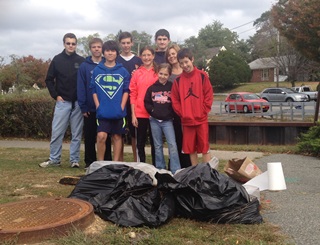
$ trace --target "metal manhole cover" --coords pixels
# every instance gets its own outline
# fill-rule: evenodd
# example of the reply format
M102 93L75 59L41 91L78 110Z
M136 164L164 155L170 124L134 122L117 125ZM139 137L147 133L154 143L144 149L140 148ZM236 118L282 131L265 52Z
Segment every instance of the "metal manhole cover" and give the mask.
M45 198L43 199L33 199L10 203L0 205L0 241L8 240L12 240L19 243L38 242L57 236L67 235L68 231L74 228L83 229L90 225L94 220L95 218L92 205L89 203L78 199L66 198Z

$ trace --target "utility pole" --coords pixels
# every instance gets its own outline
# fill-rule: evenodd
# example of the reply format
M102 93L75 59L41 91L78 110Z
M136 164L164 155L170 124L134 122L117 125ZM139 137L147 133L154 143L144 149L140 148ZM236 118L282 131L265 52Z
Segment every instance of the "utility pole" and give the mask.
M141 55L140 54L140 48L141 40L136 40L137 45L138 43L137 52L137 56Z
M318 92L316 105L314 119L314 123L316 124L318 120L319 111L319 107L320 93L320 82L317 87L318 88L317 90Z
M279 30L277 30L277 59L276 66L277 64L276 71L276 83L278 88L279 86L279 71L280 67L279 64L279 60L280 46L279 48L280 39Z

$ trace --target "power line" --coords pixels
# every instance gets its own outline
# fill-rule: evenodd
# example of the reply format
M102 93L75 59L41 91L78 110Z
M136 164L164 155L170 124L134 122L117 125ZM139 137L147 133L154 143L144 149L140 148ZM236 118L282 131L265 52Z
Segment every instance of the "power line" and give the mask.
M245 31L243 31L239 33L236 34L241 34L252 30L256 28L252 28Z
M230 29L231 30L233 30L241 27L249 24L253 22L255 22L253 21L255 20L251 21L247 23L241 25Z

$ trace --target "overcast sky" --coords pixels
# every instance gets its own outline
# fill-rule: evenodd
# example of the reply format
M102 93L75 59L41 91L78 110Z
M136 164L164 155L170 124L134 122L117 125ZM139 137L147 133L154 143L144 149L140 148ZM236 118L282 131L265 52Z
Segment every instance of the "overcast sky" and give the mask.
M260 17L262 13L269 10L276 0L164 0L160 1L154 0L30 0L0 0L0 56L7 58L12 54L23 56L32 55L36 58L47 60L63 50L62 38L65 33L72 32L78 37L82 37L97 33L104 37L111 33L116 34L119 30L126 31L136 30L140 32L144 31L152 36L159 28L166 28L171 34L171 40L180 43L192 36L197 36L200 29L216 20L221 22L225 28L232 29L238 33L240 39L246 39L255 33L252 22Z

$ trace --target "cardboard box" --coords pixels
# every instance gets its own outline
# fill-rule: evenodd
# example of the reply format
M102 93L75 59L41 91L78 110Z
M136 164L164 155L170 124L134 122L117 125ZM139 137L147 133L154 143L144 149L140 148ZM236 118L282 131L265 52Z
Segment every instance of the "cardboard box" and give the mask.
M257 176L261 174L262 172L258 167L250 158L246 157L242 159L234 158L228 161L224 168L224 172L230 177L235 180L239 182L244 183Z

